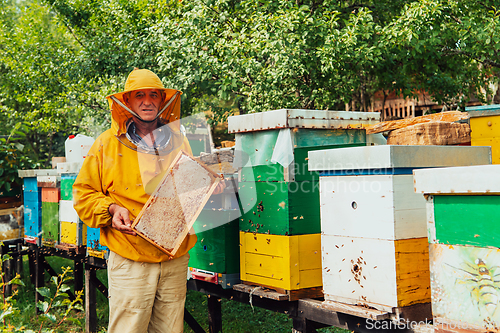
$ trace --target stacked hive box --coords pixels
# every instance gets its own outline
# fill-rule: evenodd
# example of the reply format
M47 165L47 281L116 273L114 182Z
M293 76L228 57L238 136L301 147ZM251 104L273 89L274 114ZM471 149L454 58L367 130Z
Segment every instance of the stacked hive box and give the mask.
M413 310L421 317L412 317L413 321L430 318L430 288L428 258L428 247L426 235L426 209L424 197L413 192L412 169L424 167L483 164L490 161L489 147L419 146L374 146L319 151L309 153L309 170L321 171L320 179L323 283L325 300L365 306L394 314L401 319Z
M416 170L414 173L415 191L420 194L426 194L427 202L427 211L432 299L432 310L436 327L484 331L495 331L500 324L500 188L500 165L484 165L478 166Z
M59 219L60 181L60 176L38 176L37 178L37 185L41 190L42 212L42 245L44 246L53 247L59 243Z
M236 133L236 162L239 166L239 193L243 214L239 220L240 236L240 256L241 280L252 284L256 284L284 291L290 295L299 290L310 289L310 295L318 296L321 292L321 272L318 173L307 171L307 152L318 149L366 145L366 135L362 127L378 121L379 113L299 110L278 110L229 118L229 133Z
M72 187L77 175L64 173L61 176L60 187L61 185L61 199L59 203L60 238L60 242L66 246L68 245L73 246L86 246L86 227L79 218L73 206L73 194Z
M210 282L221 285L224 289L231 288L235 284L239 283L239 253L238 230L239 207L236 195L237 181L233 166L234 148L215 149L211 154L203 153L196 159L217 174L222 175L226 182L226 187L223 193L211 196L207 203L198 217L193 227L199 240L190 251L189 273L191 278Z
M42 188L38 186L37 176L56 176L57 174L56 170L50 169L35 169L33 170L18 170L19 178L23 178L24 183L23 190L24 208L25 242L38 245L42 245Z
M228 184L223 194L213 195L198 217L193 227L199 240L190 251L190 260L189 265L191 278L202 280L221 285L224 288L230 288L235 284L239 282L239 276L238 217L240 216L238 206L234 192L233 184L236 184L236 180L226 175L225 178Z
M465 109L469 114L470 119L471 137L471 146L491 146L492 150L492 164L500 164L500 105L488 105L486 106L469 107Z

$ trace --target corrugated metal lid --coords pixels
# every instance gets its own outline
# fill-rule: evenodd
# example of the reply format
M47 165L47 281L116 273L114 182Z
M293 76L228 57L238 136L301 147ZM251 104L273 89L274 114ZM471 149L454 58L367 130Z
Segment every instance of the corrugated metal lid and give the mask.
M492 116L496 115L500 115L500 104L493 104L491 105L487 105L471 107L466 107L465 110L469 113L469 117L473 118L476 117Z
M30 177L45 176L53 176L58 174L57 169L31 169L29 170L18 170L18 174L20 178Z
M376 112L359 112L316 110L287 109L278 110L228 117L228 129L229 133L237 133L257 131L286 128L302 128L325 129L349 129L362 128L367 125L374 124L380 121L380 113Z

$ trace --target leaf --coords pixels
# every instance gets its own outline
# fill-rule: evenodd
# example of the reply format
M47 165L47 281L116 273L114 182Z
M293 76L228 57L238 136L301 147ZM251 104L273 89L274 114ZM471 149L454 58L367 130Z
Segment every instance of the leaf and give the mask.
M39 303L37 305L38 309L43 313L44 313L48 310L49 304L48 302L44 301L39 301Z
M46 287L40 287L42 288L37 288L37 292L42 296L45 297L50 298L51 296L50 288Z
M18 285L25 286L24 282L18 277L13 278L10 282L9 280L9 284L13 284Z
M70 287L68 285L64 284L62 284L59 290L62 292L64 292L70 289Z
M50 321L55 322L56 322L57 319L55 315L50 313L46 313L42 315L44 316L50 320Z

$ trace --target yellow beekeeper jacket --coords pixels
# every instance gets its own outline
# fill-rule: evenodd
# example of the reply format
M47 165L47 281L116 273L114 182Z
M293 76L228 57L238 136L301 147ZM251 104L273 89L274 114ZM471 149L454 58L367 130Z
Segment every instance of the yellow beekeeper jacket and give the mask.
M171 131L170 141L164 151L145 151L133 144L126 136L127 124L133 116L116 101L116 98L123 103L123 94L138 89L158 89L159 84L164 87L153 73L146 70L135 70L128 77L124 92L108 96L112 115L112 126L97 138L86 157L73 187L74 197L74 206L80 218L88 227L100 228L100 242L114 252L130 260L153 263L169 260L169 256L141 237L124 234L111 227L112 217L107 208L114 203L128 209L131 221L137 216L154 191L180 149L192 154L187 138L183 134L179 127L180 105L180 91L162 88L167 98L163 106L170 103L159 118ZM185 254L196 244L196 236L189 233L174 256L175 259Z

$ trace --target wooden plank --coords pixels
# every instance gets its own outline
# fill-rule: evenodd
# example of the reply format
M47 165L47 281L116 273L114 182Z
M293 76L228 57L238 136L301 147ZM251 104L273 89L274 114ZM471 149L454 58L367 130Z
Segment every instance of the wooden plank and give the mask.
M145 239L170 256L174 256L212 193L215 189L221 178L216 174L192 158L181 150L174 160L169 170L140 212L132 225L132 229Z
M447 111L418 117L389 121L382 122L372 125L366 127L366 134L378 133L398 129L407 127L412 125L430 122L454 122L459 120L468 118L468 114L463 112L457 111Z
M279 301L293 301L306 298L322 298L323 296L322 288L320 287L306 288L294 290L288 290L271 286L265 285L245 281L241 284L233 285L233 289L236 290L247 293L250 293L261 298L267 298Z
M359 317L376 320L381 320L391 318L389 312L372 309L363 306L359 306L347 304L339 302L329 301L325 301L321 303L321 308L331 311L349 314L354 316Z
M237 284L233 286L233 289L239 291L251 294L254 296L267 298L280 301L285 301L289 299L287 295L282 293L279 293L275 291L264 288L261 286L250 285L244 284Z
M394 130L390 132L387 138L387 145L452 145L470 143L471 139L470 132L471 132L469 124L441 122L436 122L432 123L425 123L412 125L404 128Z
M500 196L493 195L483 196L447 195L436 195L434 198L434 210L436 225L436 236L437 242L445 244L454 244L478 246L486 247L491 246L500 247L500 230L498 226L500 223Z

